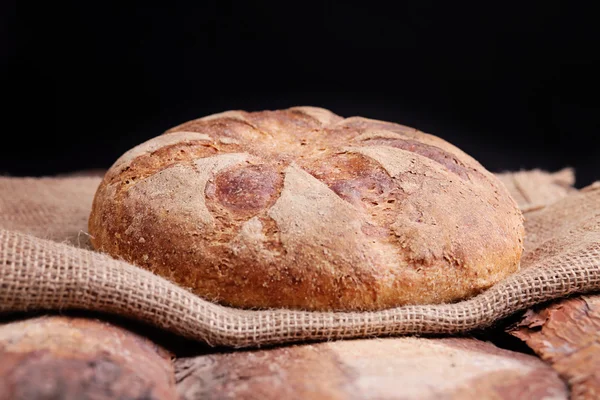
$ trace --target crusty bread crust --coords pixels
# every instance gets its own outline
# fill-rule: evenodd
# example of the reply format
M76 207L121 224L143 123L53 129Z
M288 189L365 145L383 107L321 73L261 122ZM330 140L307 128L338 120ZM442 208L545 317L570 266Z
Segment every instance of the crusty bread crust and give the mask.
M0 398L4 400L33 399L174 399L178 398L171 354L144 337L125 329L97 319L61 316L42 316L0 324Z
M344 119L322 108L295 107L287 110L255 112L231 111L184 123L124 154L107 173L96 194L89 223L93 247L157 273L207 299L241 308L290 308L312 310L374 310L409 304L430 304L452 302L475 295L518 269L524 233L521 213L503 185L471 157L440 138L397 124L357 117Z

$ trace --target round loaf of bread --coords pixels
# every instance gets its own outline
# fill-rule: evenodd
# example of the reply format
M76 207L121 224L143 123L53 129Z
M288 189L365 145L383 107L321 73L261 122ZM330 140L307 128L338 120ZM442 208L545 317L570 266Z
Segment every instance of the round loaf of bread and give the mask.
M519 268L524 232L521 213L502 183L472 158L440 138L397 124L358 117L344 118L322 108L296 107L284 110L256 112L230 111L187 122L126 152L107 172L96 194L89 222L92 245L97 249L140 266L166 278L208 300L239 308L287 308L311 310L376 310L410 304L433 304L459 301L481 292Z

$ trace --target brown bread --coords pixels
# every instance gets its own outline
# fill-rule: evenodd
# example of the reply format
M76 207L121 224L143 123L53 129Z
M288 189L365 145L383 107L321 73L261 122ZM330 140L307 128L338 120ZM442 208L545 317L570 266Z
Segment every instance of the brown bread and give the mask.
M344 119L322 108L297 107L285 110L256 112L231 111L184 123L124 154L108 171L95 196L88 228L95 248L155 272L209 300L241 308L291 308L311 310L374 310L409 304L431 304L457 301L477 294L518 269L524 234L521 214L505 187L473 158L439 138L401 125L358 117Z
M53 316L34 318L0 325L0 400L73 399L127 399L174 400L178 398L173 367L169 353L148 340L122 328L94 319Z
M569 390L556 371L536 357L499 348L490 343L468 338L431 339L410 337L388 339L346 340L252 351L212 354L175 360L177 386L183 400L209 399L316 400L353 400L366 399L389 400L479 400L484 399L503 400L526 399L565 400L569 398Z

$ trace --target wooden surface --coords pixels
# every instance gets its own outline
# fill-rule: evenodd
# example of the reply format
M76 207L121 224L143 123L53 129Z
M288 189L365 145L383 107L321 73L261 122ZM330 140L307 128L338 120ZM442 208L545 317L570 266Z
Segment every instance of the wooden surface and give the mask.
M523 340L538 355L552 366L570 386L572 399L600 399L600 295L590 295L566 299L544 306L529 310L518 324L509 330L511 334Z
M449 339L423 339L406 337L402 338L344 341L284 347L266 350L235 352L177 359L175 363L178 390L184 400L209 398L214 399L238 398L243 399L360 399L366 398L389 399L568 399L567 387L554 370L536 357L500 349L489 343L472 339L453 338Z

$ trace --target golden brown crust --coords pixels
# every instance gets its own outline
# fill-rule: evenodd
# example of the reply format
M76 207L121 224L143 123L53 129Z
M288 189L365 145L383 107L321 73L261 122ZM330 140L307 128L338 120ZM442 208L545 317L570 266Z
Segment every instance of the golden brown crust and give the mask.
M293 399L330 400L334 399L425 400L452 399L468 400L491 399L498 400L521 399L568 399L568 388L553 369L534 356L501 349L490 343L467 338L430 339L409 337L387 339L344 340L252 351L203 355L175 360L177 384L182 400L203 399Z
M175 385L175 378L170 354L150 341L127 330L98 320L58 316L49 316L23 320L0 325L0 393L1 399L137 399L170 400L178 398Z
M451 302L477 294L518 269L524 235L521 214L503 185L471 157L439 138L401 125L358 117L344 119L326 110L312 107L297 107L285 110L256 112L231 111L184 123L126 153L110 169L96 194L89 224L94 247L153 271L208 299L228 305L247 308L296 308L312 310L374 310L403 305Z

